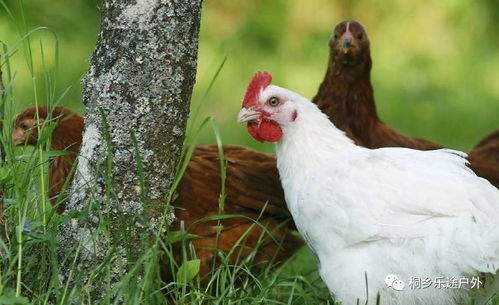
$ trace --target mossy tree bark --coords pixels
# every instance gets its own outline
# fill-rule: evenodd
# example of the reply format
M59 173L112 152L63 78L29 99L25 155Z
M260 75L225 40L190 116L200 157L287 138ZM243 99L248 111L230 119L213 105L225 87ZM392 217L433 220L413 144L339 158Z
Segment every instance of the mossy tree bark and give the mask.
M148 239L143 234L151 236L160 229L160 224L166 215L167 197L181 153L192 90L195 80L201 5L202 0L102 0L101 30L96 48L91 58L89 71L83 80L84 89L83 100L86 106L85 129L77 168L65 214L71 215L71 219L60 226L58 239L61 257L67 257L69 247L76 254L74 267L68 260L62 267L62 283L78 281L98 297L106 293L95 278L99 276L98 266L104 261L111 260L112 270L107 275L112 286L124 276L136 255L132 252L141 246L135 243Z

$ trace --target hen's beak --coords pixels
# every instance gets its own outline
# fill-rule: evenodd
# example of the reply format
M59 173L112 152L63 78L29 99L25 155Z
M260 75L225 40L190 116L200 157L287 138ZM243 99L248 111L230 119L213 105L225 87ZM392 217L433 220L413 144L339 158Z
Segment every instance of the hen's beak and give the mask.
M344 52L344 54L348 53L354 46L354 38L351 32L347 29L347 30L342 36L340 40L339 45L340 49Z
M341 43L341 47L343 51L345 54L348 53L348 52L352 46L352 41L349 39L343 39Z
M260 119L261 113L257 111L252 108L248 109L246 108L242 108L239 113L238 115L237 122L240 123L247 122Z

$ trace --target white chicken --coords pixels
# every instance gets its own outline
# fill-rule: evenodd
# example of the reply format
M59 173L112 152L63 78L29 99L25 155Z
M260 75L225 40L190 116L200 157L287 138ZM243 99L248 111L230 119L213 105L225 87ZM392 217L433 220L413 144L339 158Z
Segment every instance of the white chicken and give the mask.
M497 272L499 265L499 191L486 180L478 177L467 167L464 153L452 150L421 151L403 148L368 149L356 145L341 131L311 102L296 93L270 84L271 76L266 72L258 72L249 84L238 118L238 122L247 122L249 132L256 140L276 142L277 164L288 207L300 232L318 258L320 275L333 295L345 305L362 303L376 304L376 295L380 294L381 304L420 304L451 305L469 302L470 294L480 291L483 304L497 289ZM431 280L430 287L423 288L414 285L417 279ZM460 287L443 285L443 280L460 280ZM487 278L480 290L476 290L484 274ZM434 285L437 279L442 283L438 286Z

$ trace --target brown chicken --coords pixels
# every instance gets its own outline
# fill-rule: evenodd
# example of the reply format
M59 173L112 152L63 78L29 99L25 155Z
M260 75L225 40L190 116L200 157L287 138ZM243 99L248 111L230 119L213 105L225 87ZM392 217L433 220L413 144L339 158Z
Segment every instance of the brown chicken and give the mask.
M348 136L358 144L369 148L392 147L404 147L422 150L429 150L443 148L439 144L426 140L407 136L387 126L378 116L375 104L373 90L370 80L370 73L372 64L369 39L362 25L355 21L343 21L336 26L329 43L330 49L330 55L329 62L325 77L313 101L323 112L327 114L336 126L345 131ZM485 138L469 155L470 166L478 175L487 179L498 188L499 186L499 165L497 159L499 155L498 144L499 146L498 132Z
M355 21L343 21L336 26L329 42L330 50L330 55L328 67L325 78L320 86L319 91L312 101L319 106L322 111L327 114L336 126L346 132L348 136L358 144L370 148L374 148L391 146L398 147L407 147L416 149L427 150L442 148L439 144L425 140L406 136L391 128L381 121L377 114L372 86L370 80L370 73L372 65L369 40L363 26Z
M287 210L276 166L276 160L274 156L238 146L223 146L224 158L227 163L226 180L226 195L223 214L235 214L245 216L220 220L223 227L217 239L218 221L195 222L204 217L218 215L221 189L220 163L217 145L198 145L195 150L177 190L178 195L173 204L177 220L173 225L172 230L180 230L180 222L184 221L184 226L191 233L202 237L192 241L196 251L196 255L201 261L201 275L205 275L210 271L215 254L214 249L218 249L227 253L236 248L229 262L234 263L239 255L244 258L258 246L259 249L253 263L262 264L270 261L281 262L290 257L302 244L302 240L289 232L295 228ZM81 144L83 125L83 118L71 111L57 106L51 116L58 124L52 135L52 148L58 150L68 150L77 153ZM13 136L15 144L20 145L24 143L34 145L37 141L37 132L35 108L29 108L17 116ZM55 157L50 164L49 180L50 198L56 198L75 160L75 155ZM46 121L48 111L46 107L39 107L40 122ZM175 258L179 261L181 257L180 242L173 245ZM163 267L166 279L172 278L169 268ZM61 205L57 211L61 213L65 207ZM239 240L240 245L235 247Z

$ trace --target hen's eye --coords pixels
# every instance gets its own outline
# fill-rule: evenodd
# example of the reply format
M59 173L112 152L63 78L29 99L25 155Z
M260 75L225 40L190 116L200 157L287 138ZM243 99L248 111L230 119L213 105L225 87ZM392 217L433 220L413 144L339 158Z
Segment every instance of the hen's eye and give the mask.
M273 107L277 106L279 103L279 99L275 97L273 97L269 99L268 104Z

